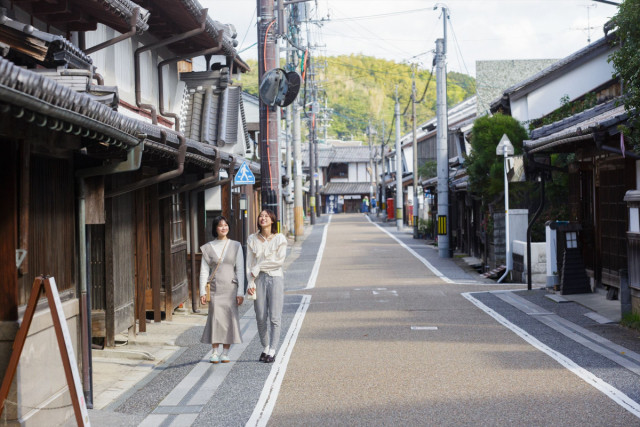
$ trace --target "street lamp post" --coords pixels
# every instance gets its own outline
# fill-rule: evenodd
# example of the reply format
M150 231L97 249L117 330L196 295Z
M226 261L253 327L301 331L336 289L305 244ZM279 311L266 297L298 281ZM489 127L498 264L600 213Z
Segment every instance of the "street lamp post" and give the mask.
M509 156L514 154L514 147L505 133L503 135L496 149L496 155L503 156L504 162L504 184L505 202L504 200L505 208L505 234L506 246L505 250L506 264L506 269L504 274L498 281L498 283L502 282L512 268L512 264L511 249L509 231L509 192L507 172L507 160Z

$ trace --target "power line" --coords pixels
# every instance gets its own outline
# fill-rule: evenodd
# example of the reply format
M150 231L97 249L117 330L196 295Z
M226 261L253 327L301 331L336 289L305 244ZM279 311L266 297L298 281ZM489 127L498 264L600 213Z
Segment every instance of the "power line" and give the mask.
M360 16L349 17L341 18L334 18L327 22L343 22L361 20L381 18L402 15L406 14L410 14L423 11L430 11L434 8L421 8L415 9L402 11L392 12L380 14Z

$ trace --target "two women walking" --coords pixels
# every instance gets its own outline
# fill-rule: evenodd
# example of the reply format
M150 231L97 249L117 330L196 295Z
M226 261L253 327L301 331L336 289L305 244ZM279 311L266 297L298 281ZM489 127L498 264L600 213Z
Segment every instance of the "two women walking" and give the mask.
M213 352L210 360L212 363L229 362L228 352L231 344L241 343L242 339L240 330L238 308L244 301L244 261L242 248L239 242L228 239L229 225L224 217L220 216L213 220L212 234L217 238L201 247L202 259L200 274L200 289L201 303L206 304L206 283L210 283L210 297L207 321L201 342L212 344ZM257 220L258 232L249 236L247 243L247 257L246 270L248 285L247 293L253 298L258 330L263 350L259 358L260 362L273 363L279 342L284 293L284 277L282 268L286 255L287 241L284 235L277 232L277 218L271 210L263 210ZM221 356L218 352L220 343L224 346Z

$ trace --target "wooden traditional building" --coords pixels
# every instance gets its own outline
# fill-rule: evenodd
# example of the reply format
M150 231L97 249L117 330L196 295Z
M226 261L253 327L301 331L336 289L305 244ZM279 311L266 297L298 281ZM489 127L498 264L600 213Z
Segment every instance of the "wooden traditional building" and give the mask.
M320 171L319 182L320 192L317 197L321 198L322 213L351 213L360 212L364 197L376 196L374 173L371 173L372 160L379 148L378 146L335 146L331 144L318 146L318 167ZM305 146L302 151L302 157L303 171L309 169L309 148Z
M192 308L197 310L197 248L207 240L205 191L212 187L220 189L220 212L227 214L237 234L241 233L238 201L242 190L255 211L258 195L251 187L233 188L231 180L247 153L248 135L243 124L237 77L249 68L235 52L235 30L212 19L196 0L132 1L128 0L0 1L0 123L2 186L0 272L1 317L0 370L4 371L34 278L42 274L55 277L81 371L86 401L91 403L90 361L92 342L113 347L116 335L128 331L130 339L145 329L148 315L158 322L191 297ZM8 401L2 416L2 423L40 425L62 424L72 413L48 308L40 302ZM188 90L187 77L180 79L177 63L205 56L207 103L203 109ZM255 174L259 172L258 163L246 161Z
M611 298L615 297L628 265L637 265L638 259L629 259L627 252L629 217L625 193L637 188L638 156L625 145L620 133L620 125L624 125L628 119L621 102L622 88L608 59L616 47L612 41L616 34L609 34L506 90L491 106L493 112L500 111L534 127L530 134L530 139L524 142L524 151L531 165L539 155L548 157L557 153L569 153L568 175L569 217L556 219L577 224L577 244L581 252L581 270L586 271L591 289L602 288L607 289Z

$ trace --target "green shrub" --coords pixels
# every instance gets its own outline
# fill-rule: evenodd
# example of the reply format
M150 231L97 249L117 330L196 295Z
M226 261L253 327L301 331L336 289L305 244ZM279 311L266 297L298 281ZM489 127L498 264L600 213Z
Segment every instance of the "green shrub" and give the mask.
M628 313L623 315L621 321L621 325L637 330L640 330L640 314L636 313Z

